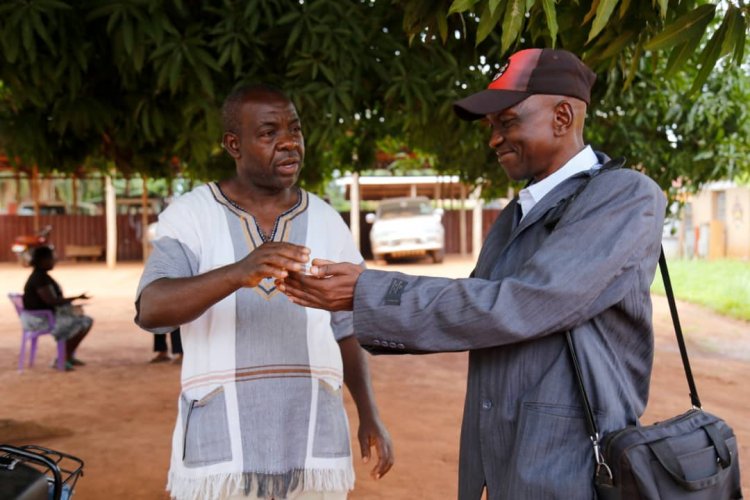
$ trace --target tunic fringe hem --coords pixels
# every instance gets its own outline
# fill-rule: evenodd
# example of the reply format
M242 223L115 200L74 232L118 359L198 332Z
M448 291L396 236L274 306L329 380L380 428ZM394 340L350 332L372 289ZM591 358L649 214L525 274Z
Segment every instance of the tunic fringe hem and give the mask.
M355 478L353 468L349 467L345 470L333 469L316 469L308 470L296 469L282 474L270 474L250 472L246 473L213 474L201 477L191 477L179 476L170 472L168 478L167 490L172 498L179 500L201 500L220 499L239 492L244 492L246 496L254 492L259 498L272 497L280 499L286 498L288 493L299 490L308 491L349 491L353 489Z

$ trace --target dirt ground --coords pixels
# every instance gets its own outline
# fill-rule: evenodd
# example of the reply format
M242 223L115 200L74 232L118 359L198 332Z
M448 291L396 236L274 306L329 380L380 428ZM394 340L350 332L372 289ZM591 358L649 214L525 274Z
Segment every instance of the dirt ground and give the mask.
M137 264L122 264L110 271L101 263L61 263L52 273L68 296L85 292L93 296L85 310L96 320L91 334L82 345L78 355L89 364L66 374L49 368L55 352L50 337L41 338L36 366L19 374L17 370L20 330L18 319L8 299L0 299L0 442L18 444L33 443L70 453L85 460L85 476L77 483L76 500L123 499L168 499L164 489L179 386L179 365L149 363L153 338L133 325L133 296L142 267ZM382 356L369 358L380 413L392 435L396 452L395 468L379 482L369 478L369 467L356 460L357 485L351 499L455 499L457 475L458 443L468 357L463 353L423 356ZM723 417L734 427L740 445L744 491L750 493L750 389L750 324L721 317L696 306L680 302L679 309L690 348L693 370L705 409ZM657 349L650 402L644 422L649 423L680 413L691 406L665 299L654 298ZM471 269L471 262L449 257L444 265L420 264L393 265L389 268L412 273L465 277ZM21 291L29 270L10 264L0 264L0 292ZM346 404L355 431L356 413L350 399Z

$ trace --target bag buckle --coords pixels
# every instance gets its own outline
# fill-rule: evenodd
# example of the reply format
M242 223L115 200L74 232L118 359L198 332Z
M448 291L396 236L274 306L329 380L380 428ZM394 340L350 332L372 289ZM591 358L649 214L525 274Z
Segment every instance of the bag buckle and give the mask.
M601 450L598 432L596 434L590 437L594 452L596 465L595 474L597 484L604 484L609 486L613 486L613 475L610 468L606 462Z

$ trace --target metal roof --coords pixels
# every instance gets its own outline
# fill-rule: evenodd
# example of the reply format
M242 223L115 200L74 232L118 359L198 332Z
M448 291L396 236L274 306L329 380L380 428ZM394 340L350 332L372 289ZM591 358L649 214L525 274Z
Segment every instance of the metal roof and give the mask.
M461 183L458 175L444 175L440 176L359 176L360 200L378 200L386 198L415 196L423 196L433 199L461 199ZM336 185L344 187L346 199L350 199L350 193L353 180L351 176L347 176L335 180ZM471 187L464 183L466 196Z

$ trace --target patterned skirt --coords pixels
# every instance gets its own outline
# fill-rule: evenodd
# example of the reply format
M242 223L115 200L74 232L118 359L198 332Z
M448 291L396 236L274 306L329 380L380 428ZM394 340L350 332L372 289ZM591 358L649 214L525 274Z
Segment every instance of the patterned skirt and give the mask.
M64 305L56 308L55 313L55 322L54 327L51 333L57 340L68 340L90 329L93 322L92 318L83 314L82 308L78 306ZM46 318L30 314L22 314L21 319L24 329L31 330L40 330L49 326Z

